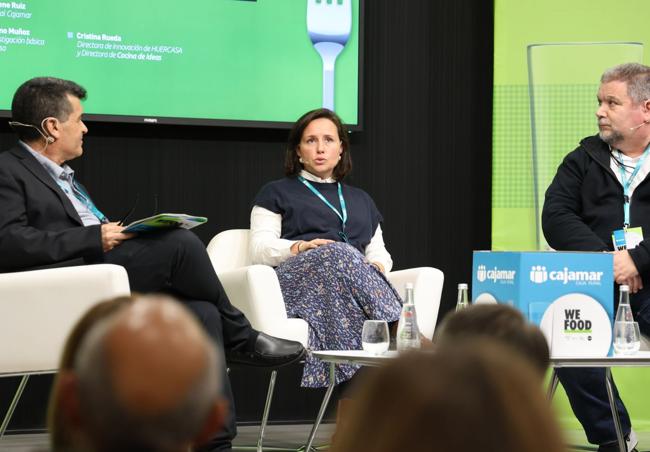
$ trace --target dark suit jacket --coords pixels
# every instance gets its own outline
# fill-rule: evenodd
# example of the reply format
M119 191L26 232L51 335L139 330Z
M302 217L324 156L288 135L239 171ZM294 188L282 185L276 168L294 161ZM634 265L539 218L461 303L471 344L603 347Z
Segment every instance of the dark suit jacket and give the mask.
M101 262L103 258L101 235L101 226L84 226L72 204L63 191L43 167L26 149L19 145L0 154L0 272L5 272L29 269L36 267L67 265L76 265Z

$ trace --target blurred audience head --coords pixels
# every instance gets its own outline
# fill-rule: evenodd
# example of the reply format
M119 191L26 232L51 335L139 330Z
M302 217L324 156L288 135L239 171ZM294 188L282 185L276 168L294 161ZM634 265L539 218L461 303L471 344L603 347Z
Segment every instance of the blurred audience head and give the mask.
M350 154L350 143L347 129L338 115L329 109L319 108L306 113L295 122L290 132L285 157L285 176L297 176L304 167L300 162L300 158L297 152L303 137L305 130L312 121L323 118L332 122L336 128L341 142L341 158L333 171L332 177L338 181L342 181L352 168L352 160Z
M529 323L519 311L509 305L501 304L477 304L448 315L436 331L435 341L440 347L466 339L483 338L489 338L497 340L510 347L531 363L543 378L549 366L550 362L548 345L543 333L537 326Z
M391 452L398 451L421 452L559 452L564 450L562 438L552 415L550 406L543 393L537 374L528 363L512 350L493 340L474 339L442 347L431 353L420 352L403 355L371 375L359 392L359 397L347 424L343 426L332 447L332 452Z
M58 369L68 371L72 369L80 344L90 329L100 321L108 317L133 302L135 296L124 296L100 302L91 307L77 322L70 332L66 340ZM57 374L50 395L48 407L47 422L51 449L55 451L65 451L70 449L72 443L71 434L60 411L60 374Z
M174 452L188 450L190 446L208 440L222 425L226 408L221 398L218 367L221 363L214 346L192 315L181 305L170 298L162 296L142 296L93 325L81 340L71 369L61 371L58 404L70 432L73 450L100 452L121 450Z

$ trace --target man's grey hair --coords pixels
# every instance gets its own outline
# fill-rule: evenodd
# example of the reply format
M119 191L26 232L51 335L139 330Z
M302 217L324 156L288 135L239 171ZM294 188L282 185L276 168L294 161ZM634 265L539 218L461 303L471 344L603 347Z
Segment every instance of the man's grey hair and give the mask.
M650 99L650 67L637 63L625 63L606 70L601 77L601 83L606 83L616 81L625 82L627 85L627 92L633 102L637 104L646 100Z
M202 372L191 386L184 397L175 407L160 415L135 415L119 401L112 383L110 362L106 345L106 338L120 313L118 312L98 324L87 336L80 347L74 366L79 382L79 395L80 411L95 450L99 452L107 451L127 450L135 452L155 452L177 451L180 446L189 442L199 433L204 424L215 401L220 397L221 387L218 370L221 361L215 346L207 336L205 342L206 364ZM154 381L156 375L149 376Z

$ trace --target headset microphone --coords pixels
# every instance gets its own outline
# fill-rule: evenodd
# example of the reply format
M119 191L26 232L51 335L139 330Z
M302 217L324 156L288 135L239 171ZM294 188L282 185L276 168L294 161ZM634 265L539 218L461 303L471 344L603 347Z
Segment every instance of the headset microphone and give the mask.
M647 120L642 123L634 127L629 128L630 131L634 131L638 129L644 125L645 125L649 122Z
M47 135L44 131L37 127L31 124L25 124L20 122L14 121L9 121L9 125L13 128L18 127L16 126L23 127L27 127L35 129L43 138L46 142L46 145L50 144L55 142L55 138L51 135ZM42 121L44 122L47 118L46 118ZM41 125L43 128L43 123Z

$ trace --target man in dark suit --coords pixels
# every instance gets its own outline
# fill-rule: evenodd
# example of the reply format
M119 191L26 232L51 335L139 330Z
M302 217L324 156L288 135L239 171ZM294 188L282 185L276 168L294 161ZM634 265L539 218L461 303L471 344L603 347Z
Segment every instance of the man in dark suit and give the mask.
M304 354L304 348L299 343L269 336L253 329L243 314L231 304L215 273L203 243L191 232L181 229L135 235L122 232L124 227L107 219L94 203L84 187L75 180L74 171L65 163L83 154L83 137L88 130L82 119L83 109L80 101L86 98L86 90L72 81L42 77L29 80L19 87L13 98L11 124L20 139L19 144L0 156L0 271L16 271L48 266L77 265L105 262L123 266L127 271L132 290L140 292L167 292L186 302L195 313L230 363L275 367L298 361ZM210 446L210 450L228 450L236 429L233 415L222 432ZM224 394L233 408L232 394L224 368Z

